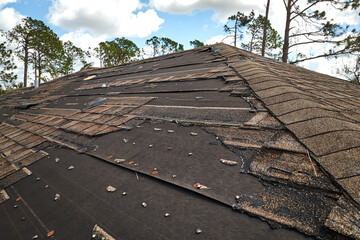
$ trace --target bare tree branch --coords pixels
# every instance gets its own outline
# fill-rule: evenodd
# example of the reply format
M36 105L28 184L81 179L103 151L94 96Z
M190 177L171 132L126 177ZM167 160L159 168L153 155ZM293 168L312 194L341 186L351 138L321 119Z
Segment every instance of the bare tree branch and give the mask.
M351 53L351 51L344 49L331 53L326 53L319 55L311 57L301 59L297 60L296 60L290 63L294 63L293 64L302 62L315 59L320 58L326 57L337 56Z

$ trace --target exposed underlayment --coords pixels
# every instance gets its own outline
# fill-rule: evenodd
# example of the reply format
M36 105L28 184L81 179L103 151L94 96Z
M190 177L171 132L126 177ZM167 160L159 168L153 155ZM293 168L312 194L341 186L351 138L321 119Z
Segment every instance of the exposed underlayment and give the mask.
M30 239L36 235L41 239L50 235L54 239L85 239L89 238L122 239L284 239L305 239L313 237L328 239L360 238L359 195L360 184L359 89L353 85L338 79L286 64L277 62L222 44L218 44L108 68L94 68L57 79L36 89L26 88L1 96L0 119L0 230L9 239Z

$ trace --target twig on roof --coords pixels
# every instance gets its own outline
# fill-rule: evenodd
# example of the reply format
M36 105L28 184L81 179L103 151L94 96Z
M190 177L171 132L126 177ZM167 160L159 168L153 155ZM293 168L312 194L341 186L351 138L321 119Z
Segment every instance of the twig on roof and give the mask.
M308 149L307 153L309 158L309 160L312 166L316 177L318 177L318 176L315 165L314 164L312 160Z

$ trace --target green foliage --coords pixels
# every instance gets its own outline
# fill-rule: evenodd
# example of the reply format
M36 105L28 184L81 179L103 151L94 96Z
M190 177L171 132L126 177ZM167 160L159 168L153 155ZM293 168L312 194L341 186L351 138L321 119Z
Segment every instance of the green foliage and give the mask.
M160 47L161 47L161 51L163 55L174 52L183 51L184 49L182 44L178 44L178 43L168 38L163 37L159 39L161 44Z
M244 13L239 12L235 15L228 17L228 22L224 27L224 32L228 34L234 34L234 41L236 42L237 39L243 39L243 34L248 24L254 20L255 14L253 10L252 10L249 15L245 15Z
M195 48L204 46L204 43L196 39L194 41L190 41L190 45L191 45Z
M33 18L23 18L22 21L11 30L5 33L5 35L8 41L12 43L16 43L16 47L14 52L17 57L24 62L24 85L26 88L27 82L27 78L29 59L29 51L33 48L34 44L35 35L33 31L33 28L30 22Z
M160 49L160 40L157 36L153 36L152 38L146 40L146 45L150 46L152 49L152 56L154 57L159 53Z
M344 9L350 8L354 10L355 9L359 8L360 6L360 0L345 0L347 1L343 1L345 2ZM359 14L360 16L360 11Z
M287 17L284 40L282 61L287 62L288 60L288 55L292 48L296 46L323 43L331 47L331 49L317 55L308 55L305 53L299 54L291 63L297 63L318 58L328 58L353 53L353 47L349 43L354 41L354 38L360 33L355 29L349 30L349 26L344 26L339 24L333 19L329 20L325 11L313 10L315 7L318 8L325 3L340 11L346 11L348 8L355 9L359 7L359 0L348 0L344 1L330 0L308 0L306 5L300 6L297 0L288 0L286 4L285 0L284 4L287 11ZM347 34L352 31L351 35Z
M35 75L35 81L46 80L43 76L44 71L49 71L52 69L56 69L61 62L60 60L63 49L61 42L56 34L46 25L42 21L27 17L22 19L21 23L17 25L11 30L6 33L6 36L9 41L16 44L15 53L17 57L23 61L24 65L24 86L27 86L28 70L29 65L32 65Z
M265 17L261 15L257 16L259 17L253 19L247 26L246 33L251 37L247 43L242 43L241 46L243 49L260 54L262 49L263 35L264 28L265 22ZM278 32L274 28L273 29L269 20L267 20L267 25L266 40L265 47L266 51L265 52L266 56L279 60L281 53L281 48L283 43L281 38Z
M13 62L12 50L8 49L7 48L5 44L6 43L0 43L0 90L10 90L11 88L16 86L15 79L16 81L17 76L13 71L17 68Z
M71 41L66 41L68 42L61 42L62 46L60 51L58 53L58 58L53 61L53 64L48 65L47 69L46 69L49 74L50 74L51 78L55 78L73 73L75 69L74 70L75 65L79 62L83 65L82 68L86 68L91 67L91 63L88 63L86 59L90 57L91 56L89 51L84 51L80 48L76 47Z
M32 27L33 38L31 43L32 47L32 52L31 50L29 61L32 65L35 73L35 81L45 81L49 80L43 77L43 72L47 70L56 68L57 65L61 64L61 57L63 50L62 42L61 42L56 34L46 25L42 21L36 20L29 18L28 22L29 22Z
M28 69L30 66L34 70L35 76L35 81L47 81L54 78L72 73L76 63L81 62L85 68L91 66L86 60L90 55L90 53L75 46L70 41L63 43L52 29L39 20L28 17L22 19L22 21L11 30L5 33L7 40L12 43L15 43L16 47L14 51L15 55L24 62L24 81L23 86L27 86L28 73Z
M107 41L99 43L99 47L95 48L95 55L99 58L101 66L107 67L109 66L113 66L129 62L134 58L140 56L140 51L136 44L129 40L124 38L117 38L111 41Z
M153 36L153 37L147 40L146 41L145 43L152 48L152 56L154 57L160 53L161 51L162 55L174 52L184 51L184 46L169 38L164 37L160 38L156 37L158 36Z

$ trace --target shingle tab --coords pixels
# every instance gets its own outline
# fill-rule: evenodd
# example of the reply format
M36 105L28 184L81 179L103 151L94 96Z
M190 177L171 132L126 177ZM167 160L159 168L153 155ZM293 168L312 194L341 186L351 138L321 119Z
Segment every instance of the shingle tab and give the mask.
M352 149L346 150L331 154L323 156L318 160L321 165L336 178L344 178L353 176L360 175L360 148L354 148Z

